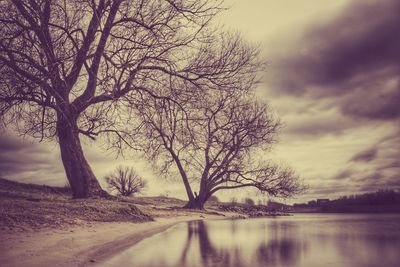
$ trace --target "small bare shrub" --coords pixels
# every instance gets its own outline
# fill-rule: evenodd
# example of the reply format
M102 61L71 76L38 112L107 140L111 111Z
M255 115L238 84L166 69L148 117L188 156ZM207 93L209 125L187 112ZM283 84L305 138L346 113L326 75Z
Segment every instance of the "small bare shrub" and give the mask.
M118 166L116 170L106 177L105 179L108 185L109 191L118 191L120 195L125 196L130 196L136 193L140 192L147 186L147 182L141 177L140 177L132 167L128 167Z

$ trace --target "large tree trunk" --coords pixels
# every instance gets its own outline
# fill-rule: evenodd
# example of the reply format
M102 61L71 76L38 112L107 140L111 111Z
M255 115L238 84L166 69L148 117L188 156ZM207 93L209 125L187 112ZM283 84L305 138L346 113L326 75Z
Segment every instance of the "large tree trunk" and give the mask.
M196 198L192 200L189 200L187 204L183 207L185 208L190 209L196 209L203 210L204 208L204 206L205 202L197 198Z
M194 192L194 197L191 198L189 195L189 200L187 204L186 203L185 208L194 209L199 209L203 210L205 202L206 202L210 195L209 189L207 187L207 182L206 184L207 178L207 176L203 174L202 178L201 178L199 194L198 196L196 192Z
M193 209L198 209L202 210L204 209L204 205L207 199L206 196L206 194L202 193L199 194L201 195L197 195L195 192L196 196L196 197L192 199L189 199L188 203L184 206L184 208Z
M72 192L73 198L86 198L94 196L100 196L104 197L108 195L101 187L89 165L85 158L80 141L78 128L75 120L65 120L62 115L58 116L57 127L57 132L61 155L62 160L64 167Z
M189 182L185 171L178 157L171 148L169 151L171 155L175 162L180 174L187 193L188 197L190 201L193 201L195 197L194 196Z

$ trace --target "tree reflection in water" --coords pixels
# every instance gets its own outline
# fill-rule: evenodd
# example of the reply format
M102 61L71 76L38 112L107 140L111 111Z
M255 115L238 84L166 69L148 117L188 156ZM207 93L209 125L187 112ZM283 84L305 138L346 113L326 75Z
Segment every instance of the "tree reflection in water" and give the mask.
M199 253L203 266L212 266L217 263L221 263L228 264L223 266L229 266L228 258L228 251L222 249L218 250L214 247L210 240L206 224L202 221L191 221L193 222L188 222L187 227L188 232L186 244L182 252L182 255L180 261L181 266L188 266L187 263L188 252L192 246L194 247L198 246L199 250Z
M180 260L180 266L191 266L188 262L190 251L200 256L202 266L233 266L237 267L250 266L243 261L246 257L242 254L248 251L248 250L242 248L246 246L246 240L241 244L230 244L233 245L229 249L217 246L212 243L206 223L203 221L195 221L187 223L187 238ZM298 261L302 251L306 250L306 246L305 242L300 242L294 239L287 238L282 240L276 239L270 239L266 236L263 242L258 243L258 247L254 252L253 257L250 261L267 266L285 265L287 264L292 265ZM272 231L277 231L273 225L269 225L271 229L268 230ZM232 222L231 226L231 230L235 229L235 222ZM192 248L196 251L191 251Z
M302 245L292 239L286 239L284 240L273 240L265 244L260 244L260 245L257 251L257 256L258 260L268 266L293 265L298 262L301 255L301 250L305 249L305 245Z
M245 220L198 221L181 224L174 228L150 238L116 256L100 266L115 267L123 266L140 267L269 267L303 267L326 266L367 267L375 266L398 267L400 260L400 215L382 215L378 217L371 215L350 214L346 215L328 214L302 214L291 217L269 218Z

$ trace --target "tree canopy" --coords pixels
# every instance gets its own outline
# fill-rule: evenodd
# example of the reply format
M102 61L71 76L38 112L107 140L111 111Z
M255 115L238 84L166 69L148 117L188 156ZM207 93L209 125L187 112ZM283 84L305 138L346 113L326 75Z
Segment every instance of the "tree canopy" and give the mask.
M125 107L131 96L138 93L156 97L171 96L171 92L162 91L164 87L173 88L179 86L196 87L224 83L224 76L235 70L236 65L230 63L235 54L213 54L211 59L204 49L214 42L216 34L210 27L211 20L221 11L220 1L192 0L79 0L75 1L45 0L24 1L9 0L0 2L0 116L8 127L12 124L22 134L27 134L40 139L50 139L59 141L62 160L74 197L86 197L103 193L82 151L80 135L95 139L101 135L115 143L123 143L129 133L125 131L125 118L131 115ZM225 63L223 68L215 69L214 64Z
M301 191L303 187L299 179L292 169L274 164L259 157L264 153L268 152L275 141L277 130L280 124L266 104L257 101L250 87L242 90L233 90L225 89L201 91L198 95L187 98L178 103L164 99L147 98L138 100L134 108L141 122L141 138L136 139L141 143L144 155L158 164L161 173L169 174L176 172L180 175L188 196L189 202L187 206L191 208L202 208L206 200L219 190L243 188L254 188L273 196L288 197ZM198 192L192 189L194 185Z
M255 159L258 149L268 149L273 142L278 123L265 105L255 100L254 89L259 79L258 75L263 68L258 49L244 41L238 34L223 32L212 27L212 21L222 9L220 1L194 0L80 0L73 1L51 0L0 1L0 117L8 128L11 124L21 133L37 138L55 140L59 143L62 161L74 197L81 198L106 194L101 188L83 153L81 135L94 140L99 138L121 153L127 146L145 152L147 157L163 163L162 171L167 172L174 166L180 174L189 198L189 206L200 207L217 190L245 187L253 187L273 195L291 196L299 187L293 171ZM198 194L191 189L191 180L200 180Z

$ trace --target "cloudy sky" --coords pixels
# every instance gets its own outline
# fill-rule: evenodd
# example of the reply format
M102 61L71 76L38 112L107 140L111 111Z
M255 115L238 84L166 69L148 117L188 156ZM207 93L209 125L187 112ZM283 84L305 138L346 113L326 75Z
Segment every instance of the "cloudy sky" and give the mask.
M308 0L250 0L230 0L225 3L231 7L219 20L226 28L239 30L250 41L260 43L269 65L265 84L259 87L259 96L267 100L279 115L286 126L281 130L280 141L273 152L265 156L288 164L295 168L309 186L308 192L292 201L303 201L318 197L330 197L389 188L400 189L400 2L396 0L340 0L332 1ZM64 185L66 181L57 146L51 143L38 143L16 137L8 131L0 134L0 176L24 182L57 185ZM85 153L96 175L101 179L118 164L133 164L150 182L146 195L165 194L185 198L183 187L178 181L156 179L149 166L138 160L124 160L104 151L87 141L85 145ZM221 198L228 199L230 194L221 194Z

